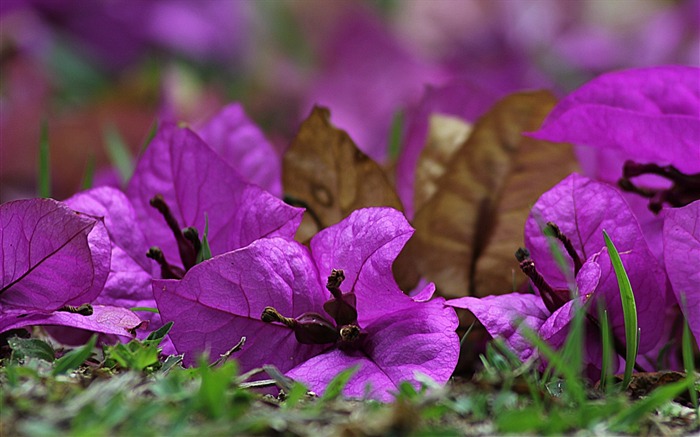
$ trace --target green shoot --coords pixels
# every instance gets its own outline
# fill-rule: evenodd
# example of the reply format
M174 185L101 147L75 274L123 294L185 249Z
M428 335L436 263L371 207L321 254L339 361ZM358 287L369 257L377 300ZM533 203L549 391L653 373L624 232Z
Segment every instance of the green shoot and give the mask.
M148 337L143 341L133 340L126 344L120 343L110 346L104 347L106 361L112 365L117 364L122 368L143 371L150 367L155 367L159 365L159 358L160 352L159 345L164 337L172 327L173 322L169 322L157 330L150 333Z
M639 332L635 299L629 279L621 260L619 253L610 239L606 231L603 231L606 246L617 278L620 291L624 319L626 343L625 367L622 390L626 389L629 385L636 360L638 349L638 340Z
M359 370L359 366L353 366L340 372L329 382L321 399L322 400L321 404L329 402L339 397L349 381L357 372Z
M283 408L290 409L296 407L300 402L307 394L309 390L304 384L295 381L290 391L286 396Z
M128 148L120 134L114 125L108 125L103 132L103 136L109 157L111 162L117 170L122 183L127 183L133 173L133 166L131 154Z
M54 376L72 371L76 369L86 361L92 354L97 341L97 335L93 335L86 345L78 349L75 349L67 353L62 357L56 361L52 373Z
M47 198L51 196L51 181L50 158L50 152L48 134L48 121L43 119L40 130L39 153L38 193L39 197Z
M622 410L612 421L611 429L615 431L622 431L629 432L628 427L632 426L640 422L646 416L664 404L672 400L678 396L684 391L692 388L694 384L694 377L689 377L682 380L662 386L656 389L646 397L637 401L627 408Z
M146 137L139 150L138 158L139 157L145 152L145 151L148 147L155 136L158 130L158 121L156 120L155 119L151 126Z
M603 309L601 300L599 303L599 316L601 331L602 354L601 371L600 388L607 393L611 393L610 386L613 374L612 363L612 359L615 353L614 350L612 332L609 321L607 310Z
M695 379L695 369L693 349L693 344L694 340L686 318L684 322L682 340L682 354L684 366L684 369L689 378ZM692 403L696 413L696 421L700 422L699 409L698 392L693 384L690 388L689 392ZM683 294L682 299L683 304L685 307L685 297Z
M559 353L567 366L571 374L577 375L577 379L580 381L583 367L583 356L585 337L585 322L587 309L587 305L582 305L580 299L574 299L572 302L572 310L575 312L571 320L568 334L566 340ZM566 380L567 385L571 384L568 378ZM575 386L573 389L576 390Z
M196 259L196 264L201 262L212 258L212 254L208 240L208 216L205 212L205 226L201 241L201 247L197 254Z
M562 375L566 381L567 391L571 396L574 402L578 405L585 403L586 398L585 389L580 376L576 371L576 367L572 367L564 358L561 354L552 349L548 343L539 337L535 331L528 327L521 325L522 333L525 338L532 343L556 371Z
M390 128L389 147L389 157L393 159L399 156L400 151L403 133L403 129L405 124L405 116L403 110L399 110L394 113L392 120L392 123Z
M92 188L94 182L95 164L95 160L93 155L89 155L86 162L86 165L81 184L81 189L86 190Z
M148 307L133 307L129 310L136 312L136 311L149 312L158 314L159 312L160 311L156 308Z

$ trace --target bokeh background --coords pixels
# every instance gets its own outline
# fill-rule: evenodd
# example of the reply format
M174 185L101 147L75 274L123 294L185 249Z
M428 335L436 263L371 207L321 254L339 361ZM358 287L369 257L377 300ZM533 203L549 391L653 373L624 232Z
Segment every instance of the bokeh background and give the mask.
M316 103L330 107L334 124L348 131L361 149L383 164L389 164L393 155L388 149L391 135L416 105L427 87L465 81L475 90L473 98L495 98L520 89L548 88L560 96L602 72L632 67L667 64L700 65L700 0L332 0L1 0L0 5L0 202L36 195L41 126L44 122L48 132L53 198L64 199L79 189L87 174L94 170L94 183L118 183L118 175L111 165L116 150L108 144L123 144L129 159L136 159L156 119L172 119L198 125L230 101L241 101L248 115L259 124L281 153L290 144L299 123Z

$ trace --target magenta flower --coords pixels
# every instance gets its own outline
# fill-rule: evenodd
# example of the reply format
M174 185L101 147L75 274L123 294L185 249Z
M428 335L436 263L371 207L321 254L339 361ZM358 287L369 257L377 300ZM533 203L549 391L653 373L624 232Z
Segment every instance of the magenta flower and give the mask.
M666 210L663 230L664 248L664 257L667 274L676 297L696 339L700 339L700 201L696 201L684 207Z
M292 238L300 223L303 211L289 206L271 194L254 185L244 182L234 169L229 165L191 130L170 124L164 124L140 160L127 189L127 194L133 205L139 225L144 232L148 245L158 247L163 255L149 255L160 263L164 278L181 277L183 267L185 271L195 264L201 236L208 224L208 238L212 253L216 255L245 246L260 238L279 236Z
M370 397L388 401L400 380L415 381L414 372L424 373L441 383L446 382L455 367L460 345L455 332L458 323L454 310L444 307L442 298L426 302L432 296L433 286L413 298L402 293L393 279L391 264L412 233L410 226L399 212L388 208L370 208L357 211L341 222L322 231L311 240L311 251L291 239L273 238L259 240L244 248L215 257L192 268L181 281L165 280L154 281L154 294L163 320L177 320L170 335L177 351L185 354L185 362L192 365L198 354L206 350L213 359L228 350L244 335L247 339L244 348L235 355L243 372L264 364L274 364L289 376L303 382L320 394L339 371L358 364L359 370L347 385L345 395L363 397L367 384L371 386ZM329 279L325 285L321 278L328 275Z
M278 197L282 195L281 170L281 159L274 147L265 137L261 130L248 118L240 104L236 103L227 106L220 111L204 125L196 129L197 134L248 182L255 184Z
M61 203L51 199L30 199L9 202L0 206L0 234L2 267L0 289L0 332L32 325L57 325L122 336L134 336L133 330L141 325L141 321L134 313L122 308L92 304L102 291L110 269L110 247L109 238L102 222L96 218L73 211Z
M511 294L480 299L468 297L448 301L447 305L468 309L481 321L492 336L502 336L523 360L532 356L532 348L516 327L515 322L521 319L555 347L563 345L573 313L574 303L570 296L569 283L575 284L577 300L582 304L592 300L588 312L587 365L600 369L599 338L597 315L597 301L601 300L608 312L613 333L619 345L624 344L625 335L622 309L617 281L604 243L602 231L606 230L618 249L629 276L635 296L641 333L639 349L640 355L652 351L663 341L664 317L660 316L666 308L666 293L664 272L649 249L634 215L622 197L615 189L573 173L552 189L541 196L535 205L525 227L525 243L528 250L517 251L521 268L530 278L536 294ZM547 228L559 241L559 247L568 259L571 271L561 272L555 261L539 223L548 223Z
M666 66L614 72L602 75L572 93L559 103L544 122L540 130L530 135L544 140L573 143L580 146L577 150L583 168L588 176L610 183L617 183L620 188L629 193L624 196L634 211L654 253L661 259L663 251L662 232L663 221L655 215L665 206L680 207L700 198L700 69L680 66Z

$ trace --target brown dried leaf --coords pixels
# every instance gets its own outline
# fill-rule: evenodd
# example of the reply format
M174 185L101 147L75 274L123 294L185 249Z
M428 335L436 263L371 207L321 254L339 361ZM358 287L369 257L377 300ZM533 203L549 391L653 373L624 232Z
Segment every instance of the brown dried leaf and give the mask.
M392 186L379 165L357 148L353 141L345 131L335 128L330 121L330 112L327 108L315 107L310 115L302 124L296 137L283 157L283 182L285 193L290 198L308 206L304 219L296 236L298 241L306 241L318 231L340 221L356 209L373 206L388 206L402 211L402 205ZM310 216L316 215L316 220Z
M522 281L514 255L515 250L523 245L523 228L531 207L541 194L577 168L571 145L549 143L522 136L522 132L535 131L555 104L555 98L547 92L530 92L511 95L495 105L493 109L477 122L472 133L459 150L451 157L442 177L437 182L437 191L416 213L413 224L417 230L394 265L395 275L404 289L410 289L420 276L436 283L439 293L446 297L479 296L512 292Z
M414 204L416 211L433 196L438 189L437 182L445 172L453 156L470 136L473 126L462 119L458 117L440 114L432 114L429 120L428 136L417 165L415 176Z

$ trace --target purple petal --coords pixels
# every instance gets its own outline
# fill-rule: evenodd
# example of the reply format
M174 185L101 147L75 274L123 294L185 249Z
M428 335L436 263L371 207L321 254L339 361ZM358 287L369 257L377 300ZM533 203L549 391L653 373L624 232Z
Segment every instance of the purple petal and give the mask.
M600 283L601 273L600 265L592 259L588 259L583 265L576 278L576 283L579 295L584 296L592 294L597 288Z
M63 204L51 199L32 199L9 202L0 206L0 239L2 246L2 262L0 298L0 308L8 309L14 307L51 311L66 305L79 305L93 301L102 290L108 275L110 263L109 238L102 222L92 217L73 211Z
M557 142L565 142L603 148L613 148L621 150L636 160L675 165L681 172L692 173L700 172L700 150L697 143L700 136L700 69L694 67L674 66L665 66L614 72L602 75L578 89L560 102L546 119L540 130L531 135L536 138Z
M397 165L396 176L397 193L400 197L408 218L413 217L414 186L416 166L428 136L430 115L439 114L456 116L468 121L474 121L491 107L497 99L497 95L466 81L455 81L440 87L428 86L418 106L412 115L407 125L406 134Z
M160 213L149 205L149 200L157 194L162 194L181 227L194 226L201 234L205 227L205 213L209 223L209 242L214 255L242 247L262 237L282 236L292 238L301 220L303 210L288 206L280 200L256 186L244 183L233 169L196 135L188 129L165 125L154 139L138 164L127 191L150 245L160 246L170 263L177 263L179 258L174 237Z
M261 130L248 118L240 104L236 103L227 106L203 126L196 130L203 140L211 147L232 167L249 182L253 183L277 196L282 194L280 157L271 143L267 141Z
M377 207L357 210L341 222L323 230L312 238L310 245L320 276L325 279L333 269L343 269L346 277L340 288L345 292L355 291L357 298L357 307L360 324L365 324L384 314L387 308L394 308L398 305L410 305L411 299L403 294L394 280L391 267L398 254L414 231L401 212L390 208Z
M292 330L277 324L263 323L260 318L264 308L271 305L286 317L296 317L305 312L318 311L330 295L322 286L315 267L307 249L294 241L278 238L259 240L244 248L215 257L193 267L182 280L155 280L153 288L155 297L163 322L174 321L170 337L178 353L185 353L185 364L195 363L198 355L208 349L212 360L230 349L244 336L248 339L243 350L235 355L243 372L265 364L274 364L284 372L320 352L321 347L298 344Z
M579 306L582 306L586 300L584 297L577 300L570 300L552 314L541 326L538 333L542 339L546 341L553 347L557 349L563 345L569 332L569 325L574 316L575 303L578 302Z
M111 240L111 269L103 291L94 302L123 307L154 306L150 281L152 276L152 262L145 256L148 249L145 237L139 227L134 210L126 196L119 190L108 187L100 187L79 193L66 200L67 205L78 211L103 218Z
M430 300L433 296L436 290L436 287L434 283L431 282L426 284L426 285L414 294L411 294L411 298L416 302L426 302Z
M132 312L123 308L99 305L93 305L93 314L89 316L61 311L47 313L29 312L19 309L13 309L3 312L0 318L0 332L30 326L61 326L75 328L97 333L134 338L133 330L141 325L142 321Z
M673 208L666 210L663 232L664 244L664 254L666 270L675 295L696 339L700 339L700 201L696 201L682 208ZM683 306L682 296L686 298Z
M453 309L444 306L444 299L437 299L427 303L415 303L407 310L392 311L365 328L367 336L361 351L343 351L335 349L315 357L288 372L288 376L303 382L320 395L328 384L337 373L354 365L359 365L360 369L345 387L344 394L351 397L361 398L366 392L366 387L370 385L369 397L383 401L391 401L393 397L391 393L398 391L398 385L403 381L410 381L417 385L415 377L416 372L424 374L441 384L446 383L454 370L459 354L459 339L455 332L458 325L458 319Z
M512 294L487 296L483 298L465 297L447 301L445 305L470 310L484 326L491 336L502 338L511 349L524 361L531 357L534 352L532 344L521 333L518 328L518 322L520 321L533 330L538 332L551 315L538 295L530 294L510 293Z
M599 251L605 246L602 231L606 230L620 252L630 250L644 239L636 219L624 200L616 190L609 186L576 174L572 174L540 197L534 206L525 226L525 245L529 250L538 270L553 288L568 289L566 279L555 263L546 238L540 229L538 218L544 224L551 221L558 226L564 235L570 239L582 262ZM560 249L567 260L572 261L561 244Z

